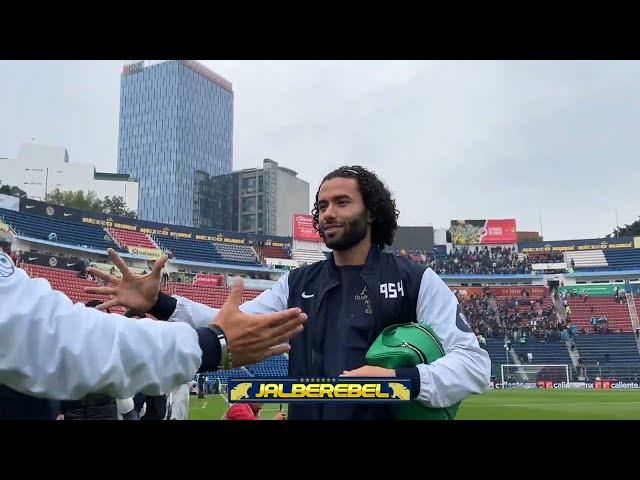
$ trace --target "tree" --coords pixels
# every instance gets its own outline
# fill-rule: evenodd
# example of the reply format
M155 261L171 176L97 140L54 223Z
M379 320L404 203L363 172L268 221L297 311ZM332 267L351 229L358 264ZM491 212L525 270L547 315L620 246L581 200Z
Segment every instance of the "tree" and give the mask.
M614 230L613 234L607 235L608 238L614 237L629 236L640 236L640 219L631 224L627 224L623 227L619 227Z
M137 211L132 211L127 209L124 199L120 196L106 196L101 200L94 191L89 190L86 194L83 190L75 191L61 191L57 189L47 195L46 201L53 204L84 210L106 213L107 214L125 216L131 218L137 218Z
M84 190L72 191L61 191L57 189L46 195L46 201L53 204L84 210L103 212L103 207L102 200L98 198L95 192L90 190L85 194Z
M26 197L27 193L23 190L16 186L5 185L1 185L2 183L0 180L0 194L4 194L9 195L20 197Z
M137 211L128 210L125 202L123 196L113 196L111 197L105 196L103 200L103 208L105 213L109 213L113 215L118 215L125 216L131 218L137 218Z

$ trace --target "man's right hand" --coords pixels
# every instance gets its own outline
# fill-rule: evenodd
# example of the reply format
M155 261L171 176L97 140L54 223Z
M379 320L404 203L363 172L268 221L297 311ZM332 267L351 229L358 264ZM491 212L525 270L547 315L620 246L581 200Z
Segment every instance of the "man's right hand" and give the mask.
M308 317L298 308L263 314L250 314L242 312L239 308L242 302L243 284L242 279L237 279L226 301L212 322L223 330L227 339L228 347L232 355L232 366L243 366L259 362L268 357L288 352L290 348L286 342L301 331ZM114 250L108 249L109 256L122 274L122 280L94 268L88 268L87 272L109 283L114 287L85 287L86 292L95 294L112 295L112 299L97 306L98 311L118 305L144 312L149 311L157 300L160 290L161 271L168 258L164 256L158 260L150 273L142 276L131 273L126 264Z
M243 284L242 279L236 279L229 296L219 312L211 323L221 328L225 334L234 367L247 365L259 362L268 357L288 352L290 348L286 342L303 331L303 325L308 317L298 308L292 308L284 311L262 314L251 314L242 312L239 308L242 302Z
M113 287L91 287L85 288L86 293L112 295L112 299L97 306L97 310L104 310L118 305L144 312L149 311L157 301L160 290L160 285L162 269L168 259L166 255L157 260L152 271L145 275L134 275L119 255L112 248L107 251L113 262L121 272L122 278L120 279L94 268L87 268L88 273L109 283Z

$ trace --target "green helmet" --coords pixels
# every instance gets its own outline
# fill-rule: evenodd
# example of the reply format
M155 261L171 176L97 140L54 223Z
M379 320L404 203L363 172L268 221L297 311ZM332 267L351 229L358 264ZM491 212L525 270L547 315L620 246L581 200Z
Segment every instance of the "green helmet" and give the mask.
M419 364L429 364L445 355L443 347L430 327L423 323L410 323L390 326L384 329L371 346L366 355L367 364L391 369L415 366ZM410 403L396 404L390 406L396 418L405 420L412 419L435 420L449 420L454 418L461 402L446 408L430 408L413 399Z

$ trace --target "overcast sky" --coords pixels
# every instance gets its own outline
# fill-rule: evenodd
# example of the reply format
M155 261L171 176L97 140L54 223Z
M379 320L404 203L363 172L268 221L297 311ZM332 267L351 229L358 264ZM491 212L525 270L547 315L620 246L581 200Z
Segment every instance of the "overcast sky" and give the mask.
M447 227L452 219L516 218L518 230L539 230L539 214L545 240L601 237L613 230L616 212L620 225L635 221L640 213L640 62L494 61L203 61L206 65L232 82L235 96L234 127L234 169L262 166L262 158L270 158L300 174L315 195L321 177L341 164L359 164L375 170L394 193L400 213L400 224ZM116 171L117 155L120 74L124 61L0 61L0 157L15 157L22 141L66 146L71 162L94 163L99 171Z

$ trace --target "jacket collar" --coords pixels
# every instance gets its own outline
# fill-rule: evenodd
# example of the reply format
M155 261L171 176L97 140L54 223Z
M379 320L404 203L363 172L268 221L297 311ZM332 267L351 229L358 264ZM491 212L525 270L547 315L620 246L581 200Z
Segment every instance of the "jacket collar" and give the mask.
M362 275L369 276L377 273L377 268L379 263L381 251L380 247L371 244L363 269ZM335 280L339 280L339 274L337 265L335 263L334 253L332 251L331 257L326 261L325 268L329 276Z

